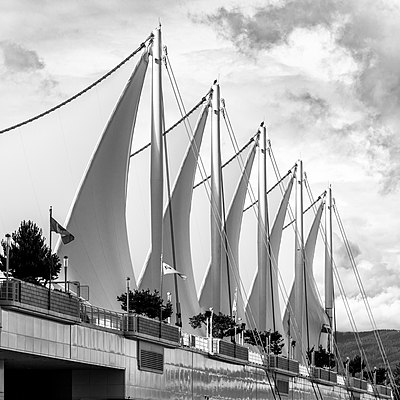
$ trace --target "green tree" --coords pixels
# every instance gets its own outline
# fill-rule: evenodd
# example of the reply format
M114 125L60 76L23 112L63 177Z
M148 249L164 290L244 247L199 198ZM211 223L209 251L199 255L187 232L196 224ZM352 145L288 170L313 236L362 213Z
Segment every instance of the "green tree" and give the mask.
M386 369L383 367L379 367L373 370L364 370L363 373L363 378L364 380L368 380L372 383L374 383L374 379L375 379L374 375L376 375L376 384L379 385L385 385L386 383Z
M271 332L269 331L259 331L256 329L251 330L246 330L244 333L244 341L249 344L254 345L262 345L264 351L268 351L268 343L269 345L269 353L277 355L281 354L284 343L282 336L278 331Z
M398 362L393 370L394 386L392 386L394 397L395 400L400 400L400 361L399 364Z
M386 383L386 369L384 367L380 367L375 370L376 377L376 384L381 385L385 385Z
M316 350L314 355L315 365L317 367L323 368L324 367L332 368L336 366L335 358L334 354L330 353L320 345L318 350Z
M55 280L59 273L61 268L60 258L55 254L51 254L51 250L45 243L45 239L42 235L42 230L36 224L29 220L27 221L23 220L17 231L12 233L9 254L10 258L9 263L9 273L11 277L33 283L38 284L47 284L51 276L51 280ZM0 255L0 268L4 273L6 270L6 241L2 239L1 244L3 251L3 255Z
M156 289L152 294L149 289L143 290L139 290L129 291L129 310L134 313L147 316L147 317L155 319L156 318L160 318L160 313L162 313L162 320L166 319L172 315L173 310L171 302L167 302L164 304L163 300ZM127 309L127 296L125 292L119 296L117 296L117 300L121 303L121 307L125 312Z
M224 314L220 312L219 314L213 313L212 316L212 333L213 337L218 338L222 338L232 336L235 334L235 326L236 328L236 334L241 333L243 329L241 324L237 325L233 317L229 315ZM207 320L209 320L211 316L211 311L207 311L194 316L189 319L189 324L195 329L199 328L207 325Z
M349 372L354 378L356 374L356 373L360 373L364 369L366 365L364 360L361 360L361 357L358 355L357 354L354 358L349 361Z

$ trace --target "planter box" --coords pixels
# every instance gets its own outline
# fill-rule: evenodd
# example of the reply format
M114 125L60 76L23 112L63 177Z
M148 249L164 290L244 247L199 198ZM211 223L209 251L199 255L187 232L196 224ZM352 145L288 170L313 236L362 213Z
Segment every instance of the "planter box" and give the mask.
M214 342L219 344L218 345L216 349L216 352L219 354L227 356L234 358L235 356L235 346L234 344L230 342L226 342L222 340L219 340Z
M160 321L155 319L151 319L146 317L134 314L130 314L128 320L128 329L126 329L126 320L125 318L124 328L125 332L134 334L145 335L149 336L154 338L161 339L178 344L180 343L180 331L179 327L173 326Z
M291 374L296 375L299 373L299 363L295 360L289 359L281 356L275 355L270 355L269 358L269 367L272 369L278 369L282 371L285 371Z
M26 282L13 279L11 279L7 282L2 282L0 292L1 300L10 301L17 303L21 305L25 305L57 313L79 318L79 299L67 293L50 290L41 286Z
M213 339L213 349L214 353L236 359L239 359L244 361L248 361L249 355L248 348L231 342L224 341L220 339Z
M359 379L360 378L350 377L349 378L349 386L356 389L367 390L368 386L368 385L367 381Z
M313 366L312 368L311 366L311 375L313 378L322 380L328 382L337 383L337 373L333 371L323 368Z
M392 391L390 387L388 386L380 385L376 385L375 389L377 393L377 394L382 395L387 397L391 397L392 393Z

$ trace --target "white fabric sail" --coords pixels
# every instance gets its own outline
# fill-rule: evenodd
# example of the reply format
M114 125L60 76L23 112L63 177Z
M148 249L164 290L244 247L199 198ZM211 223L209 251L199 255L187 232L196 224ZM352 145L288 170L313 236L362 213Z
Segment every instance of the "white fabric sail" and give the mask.
M163 214L163 261L188 277L185 281L174 275L163 276L162 295L166 299L166 292L171 292L174 311L176 311L176 302L175 278L177 281L179 298L184 330L192 330L188 324L189 317L199 313L200 308L196 294L196 290L193 273L190 245L190 216L192 200L193 187L198 157L208 113L209 106L207 103L203 108L197 122L191 142L187 150L172 192L170 201ZM137 282L140 289L160 290L161 285L160 278L160 268L157 272L152 271L150 262L151 254L150 250L141 276ZM176 265L174 263L172 248L172 241L170 212L172 212L175 257Z
M304 307L303 312L302 325L303 339L297 337L297 327L300 322L294 320L294 313L295 293L293 284L289 297L289 303L286 309L284 317L284 327L287 334L290 326L290 337L296 341L296 358L300 361L305 361L305 352L307 348L317 350L320 343L321 330L324 325L330 323L320 302L313 275L313 263L317 238L319 228L324 205L322 201L316 214L307 239L304 250L306 267L306 274L304 278L306 289L304 292L304 299L307 291L307 301L303 301ZM307 312L305 309L307 306Z
M226 220L225 228L226 242L224 236L222 239L222 245L223 253L221 259L221 286L219 291L220 295L220 312L229 315L234 302L235 292L237 293L236 300L236 316L244 319L244 304L239 272L239 242L243 212L250 175L256 152L256 144L255 142L248 155L241 177L235 191L228 213ZM200 291L200 304L203 309L207 309L213 306L211 293L213 289L211 269L210 263ZM229 280L228 278L227 259L226 254L228 255L229 273Z
M273 289L268 291L267 300L265 307L267 326L260 326L260 321L258 320L259 312L259 285L258 283L259 275L257 271L249 293L249 299L246 308L246 321L248 326L252 328L256 327L260 330L276 330L283 334L283 328L279 302L278 279L278 261L283 228L290 197L293 187L294 175L290 180L284 194L270 234L270 247L272 262L272 274L267 273L268 287ZM272 317L275 316L275 324Z
M69 262L68 278L89 286L90 302L97 306L112 310L122 310L115 297L124 292L126 276L132 277L131 282L135 288L134 274L130 255L126 223L126 201L128 170L131 146L138 107L148 63L148 55L145 51L134 70L110 118L93 155L81 184L67 220L66 229L75 236L75 240L65 246L60 242L57 253L61 259L65 256L69 257Z

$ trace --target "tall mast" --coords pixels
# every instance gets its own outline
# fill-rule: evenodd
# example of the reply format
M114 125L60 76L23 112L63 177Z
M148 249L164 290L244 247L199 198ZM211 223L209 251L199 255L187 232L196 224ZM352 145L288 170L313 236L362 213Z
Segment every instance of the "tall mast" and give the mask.
M212 96L212 123L211 162L211 265L213 288L213 299L212 303L214 308L214 312L219 312L221 303L220 299L221 287L221 255L222 245L221 234L223 225L222 216L222 198L221 175L221 161L220 138L220 88L218 83L214 83L212 87L213 91Z
M299 165L296 189L296 240L295 285L295 319L296 323L295 330L297 332L296 355L296 359L301 362L302 361L303 339L304 299L304 286L305 280L304 271L305 267L304 246L303 212L303 164L301 160L299 160Z
M268 214L266 189L267 185L266 176L266 155L267 141L266 128L262 122L259 130L260 134L258 158L259 164L258 201L258 237L257 241L258 245L258 260L259 288L259 325L258 329L263 330L267 329L266 313L267 307L271 306L267 302L267 290L271 289L267 287L267 271L269 264L267 241L269 240L268 235Z
M152 248L151 257L152 282L159 282L160 278L160 271L161 267L160 263L162 252L162 242L163 198L163 117L162 94L162 75L161 77L162 59L161 26L153 31L154 36L152 54L152 109L151 132L151 228L151 244Z
M333 304L334 300L333 285L333 242L332 238L333 234L332 227L332 191L331 186L329 186L328 193L328 203L326 221L326 234L325 263L325 311L327 315L329 320L329 324L331 328L331 334L333 330ZM331 345L331 335L328 344L329 350L332 350Z

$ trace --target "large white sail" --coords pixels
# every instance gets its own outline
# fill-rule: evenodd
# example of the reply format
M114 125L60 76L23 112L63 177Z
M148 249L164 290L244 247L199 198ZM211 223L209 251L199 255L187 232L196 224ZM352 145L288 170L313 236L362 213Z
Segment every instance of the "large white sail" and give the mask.
M128 170L131 145L139 102L148 63L148 55L146 51L142 56L130 78L110 118L93 155L86 172L67 220L67 229L75 236L75 240L67 245L60 244L57 251L60 258L69 256L69 280L78 281L82 284L90 284L90 301L97 306L112 310L121 310L120 305L115 298L124 291L126 277L130 276L134 288L135 283L128 242L126 222L126 201Z
M244 203L245 202L249 179L256 152L256 142L249 153L232 201L227 215L222 244L223 254L221 260L221 283L219 291L220 295L220 311L229 316L234 305L235 292L237 293L236 298L236 313L237 317L244 318L244 305L239 272L239 259L238 255L239 243ZM211 294L213 290L211 267L210 263L203 284L200 290L200 304L205 310L213 306ZM229 267L229 280L228 277L228 265Z
M189 331L188 318L199 313L200 309L197 297L192 267L192 261L190 247L190 216L192 200L193 187L199 151L208 114L209 104L205 104L196 124L193 137L187 151L172 192L170 201L164 212L163 219L163 261L172 266L188 277L184 281L173 274L164 276L162 288L164 299L167 292L171 292L173 299L174 311L176 311L176 293L174 280L177 279L178 291L184 328ZM138 282L139 289L160 290L161 285L160 278L160 266L156 271L152 271L150 262L151 254L151 249L144 268ZM174 239L172 243L171 218L171 213ZM174 261L172 245L174 245L175 257Z
M317 350L320 343L321 330L325 324L329 324L328 319L320 302L313 275L313 263L317 237L324 205L322 201L316 214L307 239L304 250L305 264L306 265L304 278L305 286L303 289L303 298L304 296L302 315L302 321L295 321L294 317L295 303L295 289L293 284L289 297L289 302L284 317L284 326L287 334L290 326L290 335L292 339L296 340L296 358L300 361L305 361L305 352L309 349ZM302 325L302 338L298 337L299 326L300 322ZM307 292L307 299L305 297Z
M260 313L259 306L259 275L257 271L250 289L248 302L246 306L246 318L247 324L251 327L255 326L262 330L273 329L277 330L283 335L282 317L280 312L278 284L278 265L279 253L284 223L295 176L290 179L283 197L272 228L269 241L270 247L272 266L271 274L266 275L269 283L268 288L273 287L273 291L268 290L269 296L265 305L266 320L267 322L266 326L261 326L258 317ZM273 322L273 312L275 316L275 325ZM275 296L272 299L272 291Z

